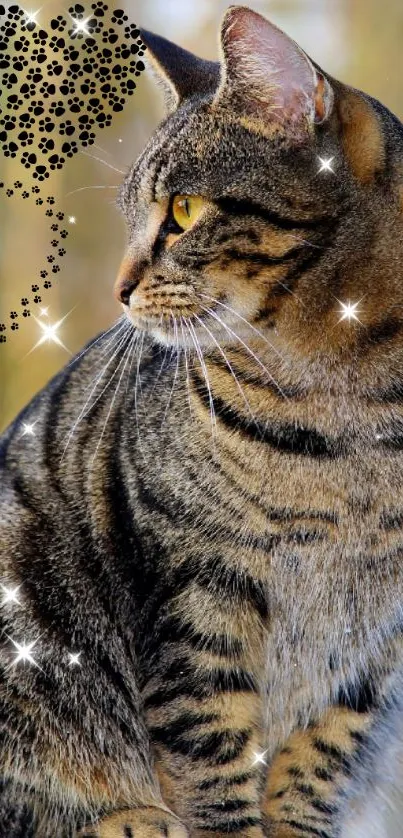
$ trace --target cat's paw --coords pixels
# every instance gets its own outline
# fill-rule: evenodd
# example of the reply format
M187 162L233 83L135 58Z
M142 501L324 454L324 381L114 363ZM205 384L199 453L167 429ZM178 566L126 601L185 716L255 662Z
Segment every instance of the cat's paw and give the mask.
M102 819L95 824L82 830L78 833L77 838L189 838L188 831L178 818L157 807L141 807L115 813Z

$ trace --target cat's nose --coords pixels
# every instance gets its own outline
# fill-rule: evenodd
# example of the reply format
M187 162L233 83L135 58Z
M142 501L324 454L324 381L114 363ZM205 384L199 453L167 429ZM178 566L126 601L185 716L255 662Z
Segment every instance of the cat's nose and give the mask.
M131 294L136 289L142 278L145 270L148 265L148 261L143 258L137 259L131 255L127 255L122 261L114 287L114 293L117 299L125 305L129 306Z

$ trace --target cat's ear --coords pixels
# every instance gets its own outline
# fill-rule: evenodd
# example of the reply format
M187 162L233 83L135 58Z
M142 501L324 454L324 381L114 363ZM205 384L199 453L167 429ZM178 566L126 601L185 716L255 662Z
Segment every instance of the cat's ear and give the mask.
M331 113L333 102L333 93L329 82L315 67L309 58L297 44L283 32L261 15L243 6L232 6L227 11L223 20L221 34L221 45L223 57L221 83L213 103L236 108L246 116L261 123L275 123L284 127L294 126L296 130L324 122Z
M147 48L146 57L156 79L162 86L166 106L169 112L173 111L186 99L196 94L203 95L216 90L219 84L220 76L220 63L204 60L164 38L146 30L140 29L141 38Z

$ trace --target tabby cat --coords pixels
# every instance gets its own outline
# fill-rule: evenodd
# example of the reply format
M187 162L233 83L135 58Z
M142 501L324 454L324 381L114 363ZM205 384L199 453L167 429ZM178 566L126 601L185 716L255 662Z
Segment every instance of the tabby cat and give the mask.
M110 331L101 335L34 398L1 438L1 579L5 592L18 586L17 600L2 605L1 690L2 836L133 838L199 838L232 834L244 838L332 838L353 833L378 775L386 744L395 754L401 723L403 644L403 126L376 100L335 80L320 70L292 40L256 12L240 6L227 9L221 31L221 62L204 61L152 33L143 32L149 59L166 92L168 114L123 182L119 202L129 228L128 248L114 288L124 313Z

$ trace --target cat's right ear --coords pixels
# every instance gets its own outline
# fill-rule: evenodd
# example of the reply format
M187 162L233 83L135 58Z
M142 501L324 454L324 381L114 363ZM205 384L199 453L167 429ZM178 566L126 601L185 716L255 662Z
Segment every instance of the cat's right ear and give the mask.
M146 47L146 59L157 81L162 87L166 106L168 113L175 111L183 101L195 95L203 95L216 90L220 79L220 63L204 60L164 38L141 28L140 35Z

